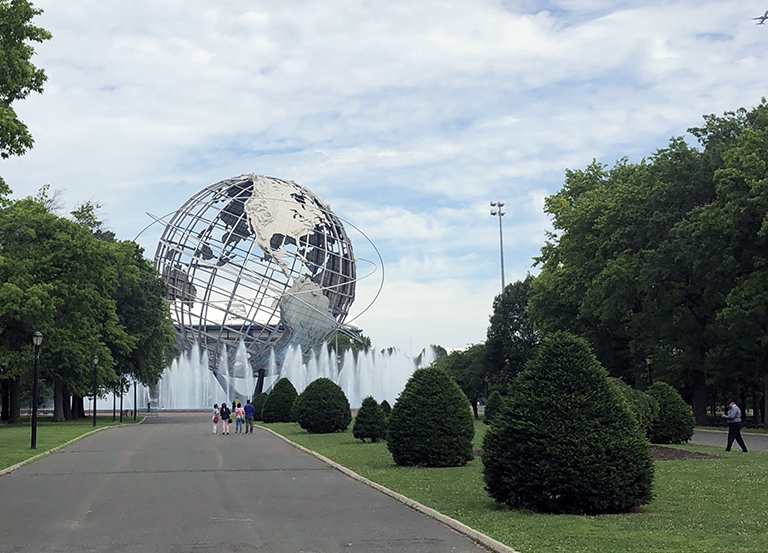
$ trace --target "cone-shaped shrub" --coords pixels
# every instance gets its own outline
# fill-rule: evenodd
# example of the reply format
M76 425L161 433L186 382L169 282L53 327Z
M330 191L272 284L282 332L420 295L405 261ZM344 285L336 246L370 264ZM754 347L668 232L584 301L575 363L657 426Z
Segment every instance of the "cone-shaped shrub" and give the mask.
M687 442L693 435L695 423L691 408L673 387L663 382L656 382L646 392L657 401L660 408L657 415L654 419L649 433L649 437L652 443L665 444L670 444Z
M328 378L318 378L309 384L303 392L299 395L294 408L297 421L301 427L311 433L330 433L344 431L348 426L351 420L350 405L342 389Z
M353 427L353 436L357 439L364 441L368 439L373 443L386 438L386 424L384 412L381 407L373 397L369 396L364 399L355 419Z
M490 424L495 416L497 415L501 407L502 399L500 393L497 391L492 392L487 401L485 407L484 417L484 421L486 424Z
M510 396L502 402L502 408L484 438L483 460L486 489L492 498L513 508L527 508L538 512L589 514L626 512L651 500L653 469L648 443L617 387L609 383L607 373L594 356L585 340L559 331L546 337L536 353L510 387Z
M265 423L282 422L291 422L291 412L293 404L298 395L294 387L287 378L281 378L274 386L267 398L262 409L262 419Z
M632 388L619 378L610 378L609 380L619 388L638 422L642 431L648 436L652 425L658 414L659 406L655 398L646 393L636 389Z
M391 411L388 421L387 444L396 464L403 466L414 466L443 467L465 465L473 456L472 441L474 434L474 425L469 401L455 382L444 370L434 367L429 367L415 370Z
M262 412L264 404L267 400L268 394L264 392L257 394L253 401L254 411L254 421L263 421Z
M391 407L387 400L383 400L380 406L384 413L385 417L389 417L392 408Z

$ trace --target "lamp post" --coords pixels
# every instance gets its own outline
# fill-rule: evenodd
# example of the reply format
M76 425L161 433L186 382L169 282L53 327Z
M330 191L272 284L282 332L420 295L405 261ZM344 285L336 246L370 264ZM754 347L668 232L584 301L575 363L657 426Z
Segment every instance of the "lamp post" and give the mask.
M503 294L505 284L504 267L503 244L502 217L506 214L502 209L505 204L503 201L491 201L490 204L491 208L490 213L493 216L498 216L499 224L500 248L501 274L501 290Z
M133 420L136 421L137 417L137 382L135 378L133 383L134 391L134 398L133 405L134 403L133 416Z
M32 410L31 444L31 449L36 449L37 421L39 374L39 352L43 336L38 330L33 334L34 354L34 374L33 387Z
M94 371L93 374L93 425L95 428L97 424L96 419L96 411L97 389L97 369L99 361L98 355L94 355L93 360Z

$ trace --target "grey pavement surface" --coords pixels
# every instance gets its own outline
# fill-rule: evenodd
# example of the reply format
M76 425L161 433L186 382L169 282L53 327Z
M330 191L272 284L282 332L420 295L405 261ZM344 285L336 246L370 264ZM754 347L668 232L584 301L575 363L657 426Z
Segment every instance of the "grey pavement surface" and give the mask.
M0 552L110 552L173 553L207 551L228 552L261 551L295 553L350 551L359 552L482 552L474 542L444 525L355 480L262 430L246 435L212 435L209 414L161 414L138 425L105 430L0 478Z
M696 429L690 442L701 445L715 446L725 448L727 441L727 430L720 431L718 430L706 430ZM768 434L749 433L742 431L742 436L748 450L766 452L768 452ZM740 448L735 441L732 447L732 451L742 452Z

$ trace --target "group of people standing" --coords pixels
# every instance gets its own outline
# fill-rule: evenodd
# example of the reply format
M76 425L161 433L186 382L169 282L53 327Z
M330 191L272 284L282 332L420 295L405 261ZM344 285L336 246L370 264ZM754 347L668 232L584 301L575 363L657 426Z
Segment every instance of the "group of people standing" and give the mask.
M232 403L235 415L235 434L239 433L243 433L243 426L245 426L245 433L253 433L254 407L248 399L244 408L236 398ZM231 418L232 412L225 402L219 408L218 404L214 404L212 415L212 428L213 434L217 434L219 420L222 424L221 435L230 435L230 430Z

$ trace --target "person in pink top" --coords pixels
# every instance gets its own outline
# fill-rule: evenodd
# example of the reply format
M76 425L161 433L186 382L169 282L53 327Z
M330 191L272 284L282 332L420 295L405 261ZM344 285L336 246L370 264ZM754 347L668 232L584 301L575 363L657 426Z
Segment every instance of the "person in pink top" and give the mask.
M237 402L235 410L236 418L236 423L235 434L242 433L243 429L243 423L245 415L245 411L241 404L242 403Z

